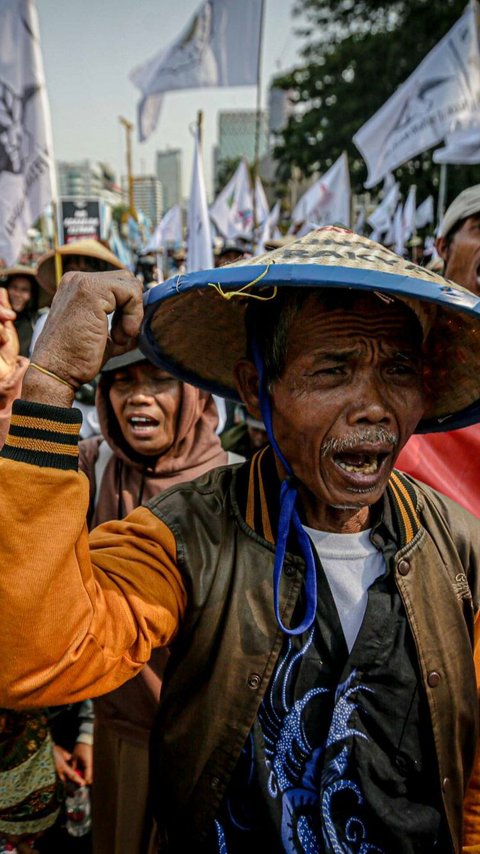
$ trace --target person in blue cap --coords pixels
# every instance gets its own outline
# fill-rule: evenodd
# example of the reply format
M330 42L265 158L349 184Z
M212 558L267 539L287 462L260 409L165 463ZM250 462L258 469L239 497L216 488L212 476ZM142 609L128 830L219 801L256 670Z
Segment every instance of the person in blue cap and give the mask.
M141 670L155 645L171 647L159 715L151 737L151 796L159 827L159 850L173 852L474 852L480 845L477 751L478 713L475 630L480 602L478 573L480 522L454 503L394 469L395 458L413 430L447 430L480 418L480 316L475 296L344 229L326 227L247 263L177 277L146 294L141 346L147 357L184 380L243 401L252 416L263 420L271 443L243 465L220 468L190 483L177 486L127 516L96 528L88 545L84 519L88 504L88 481L77 469L78 414L71 407L76 387L97 373L104 359L134 346L142 317L141 290L128 273L70 274L62 282L13 411L12 425L0 459L3 563L0 582L1 705L19 707L75 701L111 690ZM117 310L110 338L106 315Z

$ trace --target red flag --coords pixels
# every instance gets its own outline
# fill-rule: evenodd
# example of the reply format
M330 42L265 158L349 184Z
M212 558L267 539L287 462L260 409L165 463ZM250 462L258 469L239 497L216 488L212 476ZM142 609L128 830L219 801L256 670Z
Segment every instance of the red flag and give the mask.
M412 436L400 454L395 466L451 498L475 515L480 518L479 462L480 458L480 423L468 427L450 432Z

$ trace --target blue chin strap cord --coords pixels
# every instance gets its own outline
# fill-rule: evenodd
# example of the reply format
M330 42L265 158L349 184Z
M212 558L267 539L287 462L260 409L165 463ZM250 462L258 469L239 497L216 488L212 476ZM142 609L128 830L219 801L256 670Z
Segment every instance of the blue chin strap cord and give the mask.
M311 627L315 619L317 603L317 588L316 567L313 555L311 541L304 530L295 506L298 494L297 482L290 466L281 451L273 433L271 405L265 381L264 362L257 343L255 340L252 348L259 379L259 403L267 435L274 451L287 473L287 477L281 482L279 520L274 562L274 606L277 623L285 634L293 636L302 634ZM292 524L296 533L302 555L306 563L305 584L306 605L303 619L297 627L287 628L282 622L279 605L281 578L289 532Z

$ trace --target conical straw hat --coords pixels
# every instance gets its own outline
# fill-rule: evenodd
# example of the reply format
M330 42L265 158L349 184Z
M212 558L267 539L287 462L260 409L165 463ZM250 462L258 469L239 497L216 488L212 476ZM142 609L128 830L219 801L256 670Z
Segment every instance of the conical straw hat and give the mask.
M116 256L99 241L88 238L58 247L58 253L62 258L69 255L79 255L94 258L102 261L108 264L111 269L124 269L124 266ZM54 294L56 290L55 261L55 250L50 250L39 259L37 271L38 277L41 284L50 294Z
M342 228L328 227L316 230L293 242L261 256L220 268L177 276L151 289L145 296L145 318L140 346L149 359L185 381L234 400L238 400L234 382L234 366L238 360L247 356L245 313L248 300L254 297L273 300L280 287L346 288L388 295L405 303L417 316L428 340L428 349L437 355L432 367L433 396L419 430L447 430L480 420L480 300L475 295L435 273L403 259L379 244Z
M17 276L27 277L33 282L33 291L38 293L38 308L41 308L50 303L51 297L41 285L40 281L37 274L37 267L18 264L11 267L0 269L0 285L6 286L9 280Z
M0 268L0 284L6 284L12 277L21 276L30 278L39 285L36 267L18 264L7 268Z

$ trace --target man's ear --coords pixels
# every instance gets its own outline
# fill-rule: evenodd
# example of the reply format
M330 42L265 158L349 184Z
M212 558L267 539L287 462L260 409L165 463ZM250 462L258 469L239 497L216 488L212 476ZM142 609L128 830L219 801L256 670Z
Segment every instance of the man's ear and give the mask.
M438 253L445 263L447 262L448 248L447 243L445 237L438 237L435 242L435 246Z
M234 373L237 390L248 412L256 419L261 420L262 416L260 409L259 402L258 372L253 362L246 359L242 359L237 362L234 369Z

